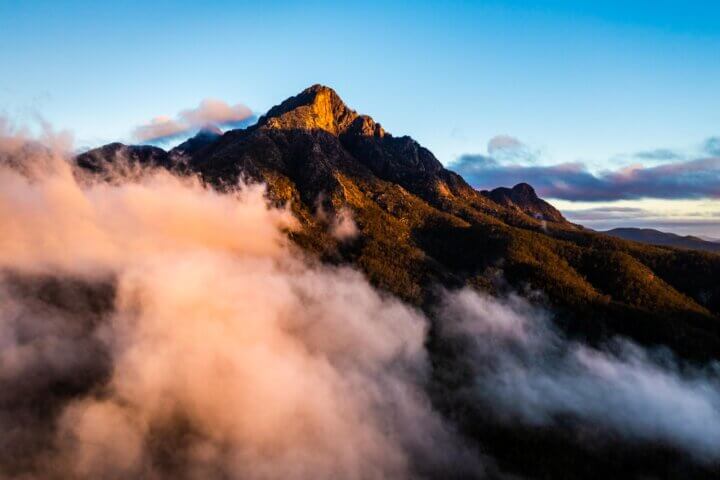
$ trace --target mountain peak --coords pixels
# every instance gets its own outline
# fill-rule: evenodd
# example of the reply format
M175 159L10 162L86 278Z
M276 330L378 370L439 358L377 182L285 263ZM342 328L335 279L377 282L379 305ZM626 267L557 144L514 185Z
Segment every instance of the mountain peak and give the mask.
M300 93L315 93L326 92L331 94L338 95L337 94L334 89L325 85L321 84L314 84L307 88L302 92Z
M526 214L539 219L556 222L564 222L566 221L560 212L547 202L538 197L533 187L526 183L520 183L511 188L503 187L497 188L491 191L483 191L482 194L491 199L495 202L506 207L514 208Z
M360 115L346 105L337 93L331 88L318 83L307 88L297 95L287 99L280 104L272 108L260 119L259 124L271 128L284 129L323 130L334 135L339 135L351 129L355 132L366 135L374 135L383 136L384 132L381 126L365 115Z
M526 196L531 199L538 199L537 195L534 189L530 184L526 183L519 183L510 189L516 194Z
M212 123L207 123L201 128L195 136L219 136L223 134L223 131L216 125Z
M192 155L201 149L213 143L217 139L222 136L223 132L220 128L213 124L207 124L198 131L196 135L188 139L174 148L171 152Z

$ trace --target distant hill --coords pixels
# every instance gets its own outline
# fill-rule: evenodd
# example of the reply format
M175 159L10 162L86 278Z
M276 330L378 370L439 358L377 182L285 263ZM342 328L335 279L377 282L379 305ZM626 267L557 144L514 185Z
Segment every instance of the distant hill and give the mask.
M720 243L710 241L694 236L682 236L675 234L652 229L630 228L617 228L600 233L602 233L627 240L629 240L654 245L666 246L696 250L714 252L720 252Z
M720 238L716 238L702 235L700 235L697 237L702 239L702 240L714 243L720 243Z

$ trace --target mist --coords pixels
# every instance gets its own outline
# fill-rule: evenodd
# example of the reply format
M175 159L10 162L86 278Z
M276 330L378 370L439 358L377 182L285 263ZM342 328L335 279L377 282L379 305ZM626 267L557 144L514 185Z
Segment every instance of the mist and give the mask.
M436 409L428 394L432 373L428 349L430 319L424 312L372 287L361 273L351 268L323 265L291 243L287 234L302 227L288 209L269 206L263 185L239 185L231 192L219 193L192 176L178 176L161 169L120 168L100 181L74 166L65 142L48 140L42 145L0 124L0 417L0 478L246 478L253 479L481 477L494 468L481 449L457 432L462 428ZM680 364L669 352L650 351L621 339L601 350L567 339L553 326L551 313L516 295L496 298L467 289L443 293L431 314L442 341L465 341L472 382L464 400L486 409L507 425L556 425L569 419L577 425L591 425L626 442L669 445L702 462L717 462L720 455L720 388L717 364L699 368ZM330 233L342 241L361 235L349 209L327 220Z
M497 419L508 424L519 423L538 426L566 425L569 421L578 426L592 426L610 438L620 436L630 442L642 442L669 446L693 456L697 461L714 463L720 460L720 364L716 363L701 368L680 364L668 350L648 350L620 337L599 349L566 339L553 325L550 313L532 305L524 298L514 295L499 300L468 290L447 293L439 310L444 320L441 324L445 338L461 338L469 342L468 352L474 375L472 398L493 411Z
M262 185L240 185L232 194L219 194L192 177L179 178L161 170L97 183L74 168L64 153L38 147L18 161L0 165L0 267L4 273L1 284L0 381L4 454L0 454L0 471L10 478L110 478L179 476L185 478L408 478L436 471L479 471L479 465L448 424L435 412L423 390L429 372L424 344L428 321L419 311L373 289L360 273L350 269L324 266L306 257L288 242L286 233L299 226L288 210L268 207Z

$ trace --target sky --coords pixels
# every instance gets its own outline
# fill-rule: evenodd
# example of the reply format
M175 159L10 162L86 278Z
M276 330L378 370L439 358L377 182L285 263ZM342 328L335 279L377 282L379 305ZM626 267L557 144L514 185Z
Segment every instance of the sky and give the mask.
M720 237L720 35L720 3L712 1L573 1L373 2L111 1L0 1L0 113L18 123L31 124L40 118L57 128L71 129L78 149L114 141L150 141L155 128L171 133L195 128L207 120L238 126L315 82L332 86L349 106L376 119L392 134L412 136L480 189L500 185L489 182L528 181L570 217L594 228L634 224Z

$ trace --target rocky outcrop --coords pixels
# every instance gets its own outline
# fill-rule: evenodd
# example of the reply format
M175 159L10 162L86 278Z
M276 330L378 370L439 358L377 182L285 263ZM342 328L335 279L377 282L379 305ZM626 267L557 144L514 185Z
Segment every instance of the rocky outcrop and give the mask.
M525 214L541 220L562 223L567 221L560 212L549 203L539 198L532 186L526 183L520 183L511 188L502 187L489 191L482 191L484 195L502 206L514 209Z

